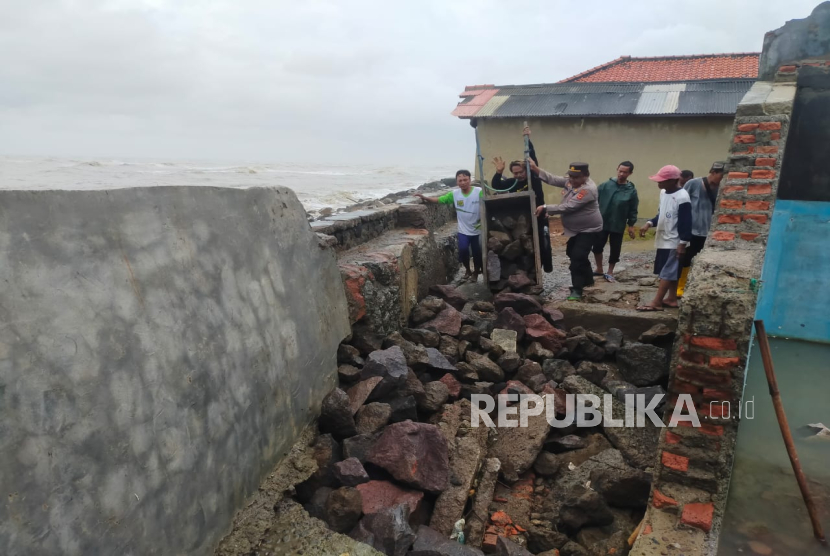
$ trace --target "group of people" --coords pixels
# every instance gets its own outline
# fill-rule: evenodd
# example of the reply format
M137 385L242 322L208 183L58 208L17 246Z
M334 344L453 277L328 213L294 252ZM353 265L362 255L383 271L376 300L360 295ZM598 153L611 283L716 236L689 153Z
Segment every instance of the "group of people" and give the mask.
M530 130L525 128L530 154L526 161L510 162L511 179L504 176L505 163L499 156L493 160L496 170L490 187L496 194L533 190L536 201L536 216L539 220L540 258L545 272L552 271L552 257L547 217L559 213L567 241L566 254L570 260L571 286L568 300L581 300L584 288L593 284L597 276L613 283L615 265L619 262L624 233L635 239L639 204L637 189L630 179L635 167L630 161L620 162L615 176L598 186L590 178L589 164L581 162L572 162L564 176L557 176L540 168L533 146L529 140ZM659 311L666 307L677 307L692 260L703 248L715 208L718 189L724 174L724 163L714 163L706 177L695 178L691 171L667 164L649 178L661 189L658 214L639 229L641 238L654 226L656 251L654 272L660 279L657 294L651 302L637 307L637 311ZM458 213L459 258L466 271L466 277L475 280L482 271L480 205L484 194L481 188L472 185L470 171L460 170L455 174L458 188L440 197L418 196L428 202L452 204ZM545 205L542 182L563 189L561 203ZM603 251L610 244L607 272L603 264ZM590 253L594 254L595 268L591 266ZM471 251L474 267L470 268Z

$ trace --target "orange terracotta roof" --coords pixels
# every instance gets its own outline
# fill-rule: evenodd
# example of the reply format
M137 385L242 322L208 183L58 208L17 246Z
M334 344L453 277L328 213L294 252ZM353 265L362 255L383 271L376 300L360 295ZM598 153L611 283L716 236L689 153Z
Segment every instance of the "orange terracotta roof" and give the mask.
M757 78L760 53L735 53L728 54L693 55L687 56L640 57L624 56L561 81L559 83L576 82L642 82L687 81L691 80Z

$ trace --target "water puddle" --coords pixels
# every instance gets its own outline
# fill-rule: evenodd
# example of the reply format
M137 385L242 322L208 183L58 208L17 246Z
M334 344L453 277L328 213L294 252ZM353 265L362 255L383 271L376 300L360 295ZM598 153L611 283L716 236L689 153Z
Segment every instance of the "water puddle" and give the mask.
M740 426L734 466L718 552L718 556L741 556L757 554L788 556L829 556L830 550L822 547L814 540L809 518L788 459L770 397L759 350L755 344L752 349L744 400L754 400L754 414L750 407ZM770 343L779 389L801 463L818 506L825 534L830 534L830 437L818 437L805 426L811 423L830 423L830 345L772 338Z

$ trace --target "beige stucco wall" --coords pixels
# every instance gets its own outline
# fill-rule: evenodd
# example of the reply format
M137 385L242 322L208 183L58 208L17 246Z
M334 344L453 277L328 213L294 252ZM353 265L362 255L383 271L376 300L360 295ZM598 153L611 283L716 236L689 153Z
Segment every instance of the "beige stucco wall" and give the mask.
M683 169L690 169L697 177L706 174L712 162L726 159L730 145L733 116L698 118L555 118L529 119L533 141L542 168L561 176L570 161L589 162L592 179L598 184L615 175L617 164L624 160L631 160L636 169L631 179L637 187L640 198L640 218L650 218L657 213L659 192L656 185L647 179L663 165L673 164ZM501 155L507 162L523 158L522 119L488 119L479 121L478 127L484 164L484 173L489 183L494 172L492 157ZM555 203L560 196L553 187L546 186L545 195L547 203ZM478 173L478 165L474 164L474 173Z

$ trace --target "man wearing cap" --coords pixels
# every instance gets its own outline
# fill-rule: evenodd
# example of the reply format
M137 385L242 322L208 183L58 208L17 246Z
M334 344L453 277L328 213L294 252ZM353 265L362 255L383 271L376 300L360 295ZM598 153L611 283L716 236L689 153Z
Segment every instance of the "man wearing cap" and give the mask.
M566 177L555 176L539 168L535 163L531 162L531 171L539 176L542 181L556 187L564 188L564 193L560 204L537 207L537 217L547 210L547 215L560 213L565 236L568 237L566 253L570 260L570 267L572 286L568 300L572 301L581 299L584 287L594 284L592 267L589 258L597 233L602 231L603 221L599 210L597 186L590 178L588 163L571 163Z
M662 311L664 307L678 307L676 292L677 284L681 271L681 260L691 239L692 219L691 204L688 192L679 185L681 170L675 166L667 165L649 179L658 183L660 194L660 202L658 214L640 229L640 234L643 238L650 227L656 226L655 242L656 252L654 271L660 278L657 294L649 304L636 307L637 311Z
M677 289L677 296L682 298L687 278L693 258L703 249L716 205L718 190L724 174L725 166L722 162L716 162L711 167L708 176L689 180L683 187L689 195L691 203L692 217L692 235L690 243L682 261L682 270Z

